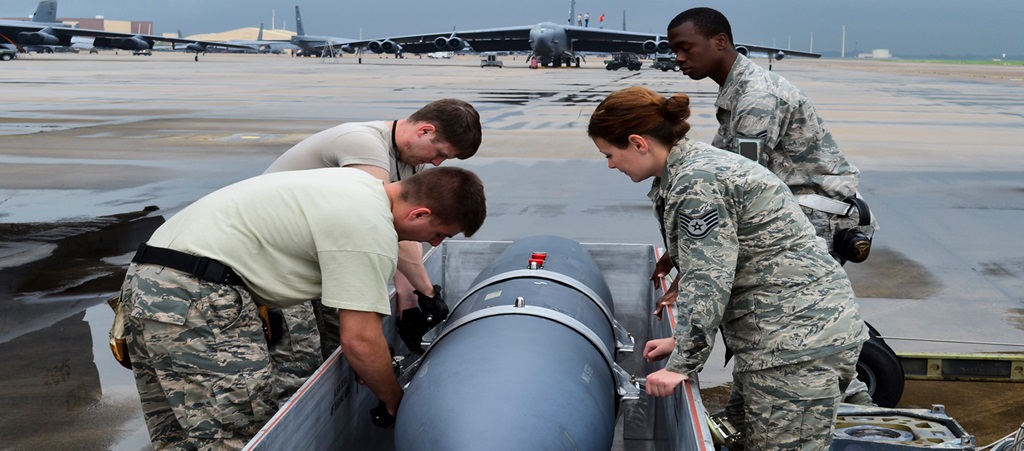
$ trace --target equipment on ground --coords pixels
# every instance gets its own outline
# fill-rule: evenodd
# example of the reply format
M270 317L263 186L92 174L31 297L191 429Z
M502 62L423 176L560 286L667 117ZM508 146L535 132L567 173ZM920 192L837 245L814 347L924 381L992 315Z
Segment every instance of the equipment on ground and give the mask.
M511 449L611 449L620 401L639 397L639 389L615 362L617 352L632 351L632 341L615 319L609 287L595 261L579 243L565 238L544 236L521 239L511 245L476 277L466 295L452 307L450 317L423 356L402 400L395 426L395 446L396 450Z
M632 71L638 71L643 66L637 54L630 52L620 52L615 54L611 60L605 60L607 70L617 70L624 67Z

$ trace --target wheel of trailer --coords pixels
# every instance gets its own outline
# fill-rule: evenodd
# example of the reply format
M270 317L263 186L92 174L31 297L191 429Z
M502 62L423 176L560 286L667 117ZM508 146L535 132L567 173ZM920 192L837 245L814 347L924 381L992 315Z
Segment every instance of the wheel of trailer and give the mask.
M857 363L857 377L867 385L873 401L878 406L891 408L897 405L902 395L904 388L904 373L898 357L876 333L872 333L871 338L864 344Z
M1009 438L996 443L994 447L990 451L1012 451L1015 449L1016 443L1013 438Z

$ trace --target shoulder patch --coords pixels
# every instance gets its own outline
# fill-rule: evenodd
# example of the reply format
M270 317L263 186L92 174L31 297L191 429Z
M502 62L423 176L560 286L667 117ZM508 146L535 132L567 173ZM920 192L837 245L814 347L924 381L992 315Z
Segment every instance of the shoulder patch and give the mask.
M683 213L679 214L680 225L685 231L688 236L694 239L701 239L707 236L719 223L718 213L717 209L712 209L692 217Z

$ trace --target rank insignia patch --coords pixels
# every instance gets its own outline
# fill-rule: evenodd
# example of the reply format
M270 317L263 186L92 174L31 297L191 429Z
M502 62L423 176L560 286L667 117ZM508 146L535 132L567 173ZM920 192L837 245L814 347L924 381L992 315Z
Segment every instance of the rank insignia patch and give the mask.
M696 239L701 239L707 236L719 223L718 212L716 208L692 217L680 212L679 217L680 225L689 237Z

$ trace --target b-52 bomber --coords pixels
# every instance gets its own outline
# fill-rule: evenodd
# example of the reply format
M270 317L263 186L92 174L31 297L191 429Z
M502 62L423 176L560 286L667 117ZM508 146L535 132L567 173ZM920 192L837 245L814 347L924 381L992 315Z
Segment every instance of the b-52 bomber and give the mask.
M453 32L442 32L335 43L330 47L349 53L354 53L365 48L368 52L394 54L399 57L404 53L454 52L468 50L479 52L530 52L527 61L536 60L539 65L556 67L574 65L578 68L585 59L584 53L610 53L627 52L652 55L662 55L670 53L669 45L664 35L614 30L581 26L565 25L552 22L543 22L535 25ZM744 55L757 54L766 55L771 61L780 60L787 56L819 58L821 54L779 49L779 48L736 43L737 52ZM570 23L575 7L575 0L570 3ZM321 51L328 46L320 42L316 50Z
M175 44L184 44L187 51L196 53L194 61L198 61L199 54L207 52L208 47L220 47L232 49L251 50L251 46L240 45L139 34L112 32L71 27L56 20L57 0L41 0L31 21L9 20L0 20L0 44L10 44L16 47L44 45L59 46L72 46L71 38L77 36L90 37L94 39L93 47L128 50L137 52L151 50L155 42L160 41Z

